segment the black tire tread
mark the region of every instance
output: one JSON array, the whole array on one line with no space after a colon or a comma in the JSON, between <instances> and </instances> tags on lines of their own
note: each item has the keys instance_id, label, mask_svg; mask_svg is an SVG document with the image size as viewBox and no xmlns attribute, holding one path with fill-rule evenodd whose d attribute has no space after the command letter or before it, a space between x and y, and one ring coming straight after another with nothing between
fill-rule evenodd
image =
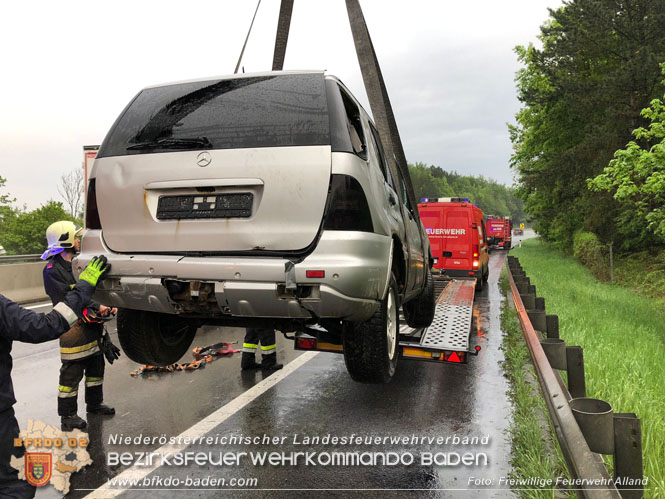
<instances>
[{"instance_id":1,"label":"black tire tread","mask_svg":"<svg viewBox=\"0 0 665 499\"><path fill-rule=\"evenodd\" d=\"M402 308L408 325L413 328L422 328L429 327L433 321L435 313L435 307L436 299L434 287L434 283L430 270L427 271L425 287L420 295L416 298L404 304Z\"/></svg>"},{"instance_id":2,"label":"black tire tread","mask_svg":"<svg viewBox=\"0 0 665 499\"><path fill-rule=\"evenodd\" d=\"M392 371L391 363L387 358L387 344L385 332L385 322L387 314L387 294L376 312L368 321L361 323L351 323L346 325L343 334L344 356L347 370L354 381L364 383L388 383L392 378L398 358L398 345L396 345L395 357L392 362ZM391 275L391 284L393 288L395 298L398 302L398 297L395 276ZM396 314L397 330L399 335L399 314ZM400 303L396 303L397 308Z\"/></svg>"},{"instance_id":3,"label":"black tire tread","mask_svg":"<svg viewBox=\"0 0 665 499\"><path fill-rule=\"evenodd\" d=\"M117 325L118 337L123 350L130 359L138 363L159 366L164 366L172 364L180 359L188 350L194 338L196 331L194 326L183 327L183 339L175 346L162 345L157 336L164 320L171 322L176 318L169 317L165 319L162 314L135 310L122 309L118 311Z\"/></svg>"}]
</instances>

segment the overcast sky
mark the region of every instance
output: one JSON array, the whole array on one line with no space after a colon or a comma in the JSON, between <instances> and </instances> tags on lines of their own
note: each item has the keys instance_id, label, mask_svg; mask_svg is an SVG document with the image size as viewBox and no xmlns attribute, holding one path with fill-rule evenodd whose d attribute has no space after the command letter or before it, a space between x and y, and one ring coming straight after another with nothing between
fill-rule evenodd
<instances>
[{"instance_id":1,"label":"overcast sky","mask_svg":"<svg viewBox=\"0 0 665 499\"><path fill-rule=\"evenodd\" d=\"M0 175L8 180L4 190L33 209L49 199L61 200L56 189L61 175L82 165L82 145L99 144L125 105L141 88L159 83L232 73L256 5L256 0L118 1L110 2L72 1L4 2L0 22L0 45L2 49L0 144ZM421 162L466 174L480 174L510 185L513 177L508 165L511 149L506 123L513 122L518 106L513 75L518 68L513 46L536 41L540 26L548 17L547 7L560 7L562 0L505 0L433 1L360 0L385 79L408 161ZM290 36L284 69L324 69L341 79L369 111L351 35L344 0L295 0ZM246 72L270 70L280 0L262 0L242 63Z\"/></svg>"}]
</instances>

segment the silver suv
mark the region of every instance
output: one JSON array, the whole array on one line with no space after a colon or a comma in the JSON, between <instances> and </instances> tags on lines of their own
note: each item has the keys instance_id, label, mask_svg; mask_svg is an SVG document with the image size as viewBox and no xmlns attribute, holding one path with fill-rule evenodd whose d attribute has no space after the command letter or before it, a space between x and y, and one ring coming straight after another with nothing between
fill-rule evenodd
<instances>
[{"instance_id":1,"label":"silver suv","mask_svg":"<svg viewBox=\"0 0 665 499\"><path fill-rule=\"evenodd\" d=\"M176 361L188 350L198 326L205 324L270 327L283 331L299 330L309 324L317 324L343 340L346 363L351 376L358 381L385 382L392 376L398 358L399 306L412 327L427 327L433 319L434 302L429 241L413 205L409 203L404 179L391 176L376 128L368 115L339 80L322 72L272 72L175 83L150 87L139 92L116 121L101 146L89 180L86 215L87 230L75 268L82 269L93 255L105 254L113 269L96 294L101 302L119 307L118 332L123 349L133 361L163 366Z\"/></svg>"}]
</instances>

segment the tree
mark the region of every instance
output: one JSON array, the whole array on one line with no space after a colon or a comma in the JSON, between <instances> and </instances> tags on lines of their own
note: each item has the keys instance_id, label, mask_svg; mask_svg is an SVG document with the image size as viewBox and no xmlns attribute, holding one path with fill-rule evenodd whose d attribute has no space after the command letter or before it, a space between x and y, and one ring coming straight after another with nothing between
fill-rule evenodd
<instances>
[{"instance_id":1,"label":"tree","mask_svg":"<svg viewBox=\"0 0 665 499\"><path fill-rule=\"evenodd\" d=\"M42 253L46 248L45 232L49 225L60 220L69 220L79 223L64 210L62 203L51 200L39 208L29 212L18 212L3 224L2 237L0 241L9 254L33 254Z\"/></svg>"},{"instance_id":2,"label":"tree","mask_svg":"<svg viewBox=\"0 0 665 499\"><path fill-rule=\"evenodd\" d=\"M437 166L428 166L422 163L409 164L409 170L417 199L445 197L467 197L481 208L485 215L510 216L515 223L524 220L522 203L516 196L515 191L493 180L482 177L466 176L459 175L455 172L448 172Z\"/></svg>"},{"instance_id":3,"label":"tree","mask_svg":"<svg viewBox=\"0 0 665 499\"><path fill-rule=\"evenodd\" d=\"M649 107L642 110L641 115L650 122L647 128L641 126L632 132L636 140L628 142L625 148L617 151L603 173L588 181L590 190L611 192L620 207L617 223L624 247L645 246L655 243L665 245L665 94L662 99L654 99ZM662 70L665 76L665 64L661 64Z\"/></svg>"},{"instance_id":4,"label":"tree","mask_svg":"<svg viewBox=\"0 0 665 499\"><path fill-rule=\"evenodd\" d=\"M546 239L555 241L563 247L572 247L572 234L581 228L592 231L605 241L614 239L618 203L604 190L588 190L586 179L600 174L615 152L630 140L630 131L643 124L640 112L656 94L659 77L658 62L665 59L665 0L572 0L557 10L550 10L550 18L541 28L542 50L532 46L516 48L518 58L524 66L516 75L519 97L524 106L516 115L517 125L509 127L514 150L511 162L519 177L519 194L525 201L527 210L535 220L535 229Z\"/></svg>"},{"instance_id":5,"label":"tree","mask_svg":"<svg viewBox=\"0 0 665 499\"><path fill-rule=\"evenodd\" d=\"M0 206L7 206L12 205L10 204L16 201L16 199L15 198L11 198L9 194L1 194L0 192ZM6 182L6 179L0 176L0 188L3 188Z\"/></svg>"},{"instance_id":6,"label":"tree","mask_svg":"<svg viewBox=\"0 0 665 499\"><path fill-rule=\"evenodd\" d=\"M17 210L11 205L17 200L6 193L0 193L0 246L3 246L3 241L7 233L8 224L17 215ZM0 176L0 189L4 187L7 180Z\"/></svg>"},{"instance_id":7,"label":"tree","mask_svg":"<svg viewBox=\"0 0 665 499\"><path fill-rule=\"evenodd\" d=\"M58 192L65 202L65 206L69 209L69 213L74 217L78 217L81 211L83 195L83 171L80 167L75 169L66 174L63 174L60 179L60 183L58 186Z\"/></svg>"}]
</instances>

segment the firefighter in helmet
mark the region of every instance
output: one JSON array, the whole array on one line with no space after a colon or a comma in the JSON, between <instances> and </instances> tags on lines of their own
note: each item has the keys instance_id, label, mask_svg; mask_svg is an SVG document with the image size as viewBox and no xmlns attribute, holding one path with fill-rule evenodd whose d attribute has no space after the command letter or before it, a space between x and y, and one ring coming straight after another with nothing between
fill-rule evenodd
<instances>
[{"instance_id":1,"label":"firefighter in helmet","mask_svg":"<svg viewBox=\"0 0 665 499\"><path fill-rule=\"evenodd\" d=\"M79 383L85 374L85 399L88 413L111 415L115 414L115 409L103 403L104 354L110 362L119 356L119 350L111 342L104 330L103 320L117 313L116 309L101 305L91 300L83 311L83 317L67 332L60 337L61 367L60 371L58 395L58 413L61 417L62 430L67 431L76 428L86 428L86 421L77 415L77 399ZM69 220L52 223L47 229L46 234L48 248L41 257L48 262L43 271L44 287L54 305L58 304L73 287L76 281L72 272L72 259L79 250L79 236L83 229Z\"/></svg>"}]
</instances>

